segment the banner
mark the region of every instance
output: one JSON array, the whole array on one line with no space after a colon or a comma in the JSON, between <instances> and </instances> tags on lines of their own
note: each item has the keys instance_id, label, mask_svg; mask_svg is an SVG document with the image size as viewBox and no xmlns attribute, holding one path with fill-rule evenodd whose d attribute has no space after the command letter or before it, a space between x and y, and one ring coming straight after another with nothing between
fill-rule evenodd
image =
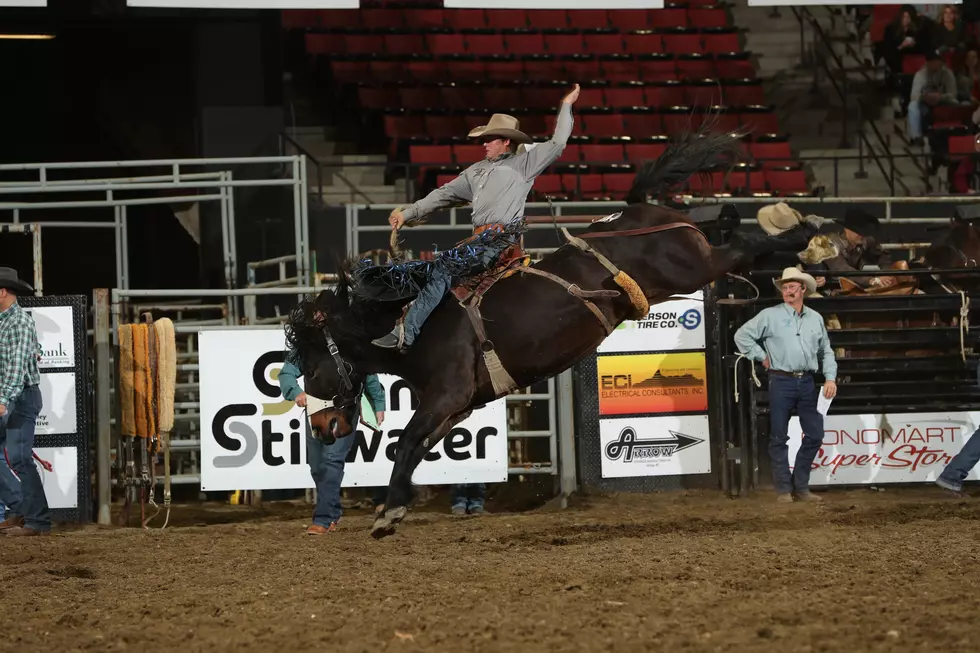
<instances>
[{"instance_id":1,"label":"banner","mask_svg":"<svg viewBox=\"0 0 980 653\"><path fill-rule=\"evenodd\" d=\"M76 376L74 372L42 373L39 387L42 395L42 408L36 420L36 435L51 435L72 434L77 432Z\"/></svg>"},{"instance_id":2,"label":"banner","mask_svg":"<svg viewBox=\"0 0 980 653\"><path fill-rule=\"evenodd\" d=\"M0 0L0 7L47 7L47 0Z\"/></svg>"},{"instance_id":3,"label":"banner","mask_svg":"<svg viewBox=\"0 0 980 653\"><path fill-rule=\"evenodd\" d=\"M34 320L39 343L42 349L42 357L38 364L41 370L56 368L69 368L75 366L74 332L73 328L74 322L73 307L69 305L63 306L40 306L23 309L32 315Z\"/></svg>"},{"instance_id":4,"label":"banner","mask_svg":"<svg viewBox=\"0 0 980 653\"><path fill-rule=\"evenodd\" d=\"M133 7L182 8L213 9L353 9L360 9L360 0L127 0L127 5Z\"/></svg>"},{"instance_id":5,"label":"banner","mask_svg":"<svg viewBox=\"0 0 980 653\"><path fill-rule=\"evenodd\" d=\"M599 9L660 9L664 7L664 0L445 0L444 4L446 8L495 9L560 9L564 10Z\"/></svg>"},{"instance_id":6,"label":"banner","mask_svg":"<svg viewBox=\"0 0 980 653\"><path fill-rule=\"evenodd\" d=\"M949 413L833 415L825 417L823 445L814 460L810 484L814 486L928 482L934 481L980 425L980 411ZM798 417L792 417L789 427L789 461L793 464L803 436ZM971 471L967 480L980 480L980 465Z\"/></svg>"},{"instance_id":7,"label":"banner","mask_svg":"<svg viewBox=\"0 0 980 653\"><path fill-rule=\"evenodd\" d=\"M704 352L637 354L600 356L596 359L599 388L599 416L654 414L707 411L706 374L706 361Z\"/></svg>"},{"instance_id":8,"label":"banner","mask_svg":"<svg viewBox=\"0 0 980 653\"><path fill-rule=\"evenodd\" d=\"M613 478L647 476L660 476L711 473L711 456L709 440L709 426L707 414L685 416L640 417L605 419L600 421L601 465L603 478Z\"/></svg>"},{"instance_id":9,"label":"banner","mask_svg":"<svg viewBox=\"0 0 980 653\"><path fill-rule=\"evenodd\" d=\"M703 303L703 294L699 291L690 295L678 295L684 298L653 305L645 319L636 321L628 320L620 324L598 347L598 353L642 352L699 349L705 349L705 333Z\"/></svg>"},{"instance_id":10,"label":"banner","mask_svg":"<svg viewBox=\"0 0 980 653\"><path fill-rule=\"evenodd\" d=\"M304 410L282 398L277 379L284 359L285 339L282 329L209 331L200 333L201 441L201 486L204 491L247 489L293 489L314 487L306 457L306 418ZM507 481L508 469L507 425L505 399L500 399L478 410L458 425L429 452L413 475L413 482L420 485ZM397 441L414 413L417 399L402 379L387 375L378 375L385 392L387 406L380 435L362 427L352 436L342 487L388 485Z\"/></svg>"}]
</instances>

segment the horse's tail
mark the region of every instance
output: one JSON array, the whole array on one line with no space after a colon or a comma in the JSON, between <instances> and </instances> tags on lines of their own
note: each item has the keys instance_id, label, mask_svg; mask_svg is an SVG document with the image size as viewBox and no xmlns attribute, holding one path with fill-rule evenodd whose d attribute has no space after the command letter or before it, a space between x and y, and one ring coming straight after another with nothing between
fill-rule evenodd
<instances>
[{"instance_id":1,"label":"horse's tail","mask_svg":"<svg viewBox=\"0 0 980 653\"><path fill-rule=\"evenodd\" d=\"M656 160L644 162L637 172L626 200L628 204L645 202L647 195L658 196L685 181L694 173L706 174L712 169L723 168L727 171L731 169L741 156L742 152L739 142L744 134L737 132L711 132L712 122L706 119L698 130L678 134L668 146L665 152Z\"/></svg>"}]
</instances>

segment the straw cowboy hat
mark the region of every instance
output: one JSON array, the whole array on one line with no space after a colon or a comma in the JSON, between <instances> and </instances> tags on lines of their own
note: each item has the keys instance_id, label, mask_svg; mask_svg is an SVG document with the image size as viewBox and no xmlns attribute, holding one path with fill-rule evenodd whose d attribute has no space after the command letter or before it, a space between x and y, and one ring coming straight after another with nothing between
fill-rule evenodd
<instances>
[{"instance_id":1,"label":"straw cowboy hat","mask_svg":"<svg viewBox=\"0 0 980 653\"><path fill-rule=\"evenodd\" d=\"M14 269L6 267L0 267L0 288L8 289L17 295L35 295L33 287L20 279L17 273Z\"/></svg>"},{"instance_id":2,"label":"straw cowboy hat","mask_svg":"<svg viewBox=\"0 0 980 653\"><path fill-rule=\"evenodd\" d=\"M789 281L803 283L808 292L808 296L813 296L816 292L817 284L815 278L809 274L802 271L794 267L785 268L781 277L773 280L774 284L780 291L783 284Z\"/></svg>"},{"instance_id":3,"label":"straw cowboy hat","mask_svg":"<svg viewBox=\"0 0 980 653\"><path fill-rule=\"evenodd\" d=\"M469 132L468 136L472 138L477 138L491 136L507 139L523 144L529 144L534 141L526 134L520 130L520 124L518 120L512 116L505 114L493 114L487 124L475 128Z\"/></svg>"},{"instance_id":4,"label":"straw cowboy hat","mask_svg":"<svg viewBox=\"0 0 980 653\"><path fill-rule=\"evenodd\" d=\"M765 206L758 211L757 219L761 227L770 235L777 235L786 231L805 221L801 213L782 202L774 204Z\"/></svg>"}]
</instances>

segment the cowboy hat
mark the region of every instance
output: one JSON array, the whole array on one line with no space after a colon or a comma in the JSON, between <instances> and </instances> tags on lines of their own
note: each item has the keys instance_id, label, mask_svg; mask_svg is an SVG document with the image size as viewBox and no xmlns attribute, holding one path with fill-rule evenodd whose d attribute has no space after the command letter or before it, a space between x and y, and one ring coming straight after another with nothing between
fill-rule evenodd
<instances>
[{"instance_id":1,"label":"cowboy hat","mask_svg":"<svg viewBox=\"0 0 980 653\"><path fill-rule=\"evenodd\" d=\"M761 227L770 235L777 235L786 231L804 222L804 219L800 212L790 207L783 202L765 206L758 211L757 219Z\"/></svg>"},{"instance_id":2,"label":"cowboy hat","mask_svg":"<svg viewBox=\"0 0 980 653\"><path fill-rule=\"evenodd\" d=\"M23 281L19 278L17 273L14 269L6 267L0 267L0 288L8 289L17 295L34 295L35 292L32 286Z\"/></svg>"},{"instance_id":3,"label":"cowboy hat","mask_svg":"<svg viewBox=\"0 0 980 653\"><path fill-rule=\"evenodd\" d=\"M773 280L774 285L781 290L782 284L792 281L804 284L808 292L811 296L816 292L817 284L815 278L809 274L802 271L794 267L785 268L781 277Z\"/></svg>"},{"instance_id":4,"label":"cowboy hat","mask_svg":"<svg viewBox=\"0 0 980 653\"><path fill-rule=\"evenodd\" d=\"M472 138L477 138L491 136L508 139L518 143L528 144L534 142L529 136L520 130L520 124L518 120L512 116L505 114L493 114L486 125L479 126L470 131L468 136Z\"/></svg>"}]
</instances>

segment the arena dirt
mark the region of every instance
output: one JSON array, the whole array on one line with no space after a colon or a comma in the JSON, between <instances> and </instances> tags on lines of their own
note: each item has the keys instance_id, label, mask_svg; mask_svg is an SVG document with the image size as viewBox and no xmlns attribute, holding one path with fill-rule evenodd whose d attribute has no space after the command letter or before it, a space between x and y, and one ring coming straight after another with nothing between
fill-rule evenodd
<instances>
[{"instance_id":1,"label":"arena dirt","mask_svg":"<svg viewBox=\"0 0 980 653\"><path fill-rule=\"evenodd\" d=\"M304 651L792 651L977 651L980 639L980 595L977 591L980 502L946 498L937 488L906 490L828 492L822 504L777 505L770 494L731 500L709 493L593 497L564 512L543 510L459 518L435 505L412 512L395 537L378 542L367 536L371 518L363 512L346 516L338 532L320 538L304 535L309 510L299 505L174 507L174 522L165 532L91 526L42 538L0 539L0 586L3 590L1 651Z\"/></svg>"}]
</instances>

